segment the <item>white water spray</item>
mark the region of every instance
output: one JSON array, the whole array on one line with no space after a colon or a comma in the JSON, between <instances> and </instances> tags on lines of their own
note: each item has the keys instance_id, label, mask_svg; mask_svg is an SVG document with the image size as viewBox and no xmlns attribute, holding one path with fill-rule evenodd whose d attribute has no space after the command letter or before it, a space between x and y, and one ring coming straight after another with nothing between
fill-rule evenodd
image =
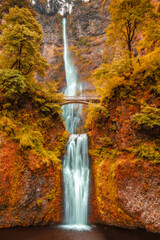
<instances>
[{"instance_id":1,"label":"white water spray","mask_svg":"<svg viewBox=\"0 0 160 240\"><path fill-rule=\"evenodd\" d=\"M63 106L63 116L65 120L66 129L71 133L70 137L66 147L66 155L64 156L63 171L64 184L65 194L65 224L63 227L67 229L78 230L90 230L90 226L87 225L88 211L88 203L89 181L89 169L88 146L88 141L87 134L75 134L80 121L81 116L82 104L71 104ZM76 69L72 62L71 62L68 50L66 32L66 19L63 19L63 28L64 50L64 58L65 68L67 87L64 93L68 96L76 96L78 91L81 96L82 92L81 84L78 84L78 74Z\"/></svg>"}]
</instances>

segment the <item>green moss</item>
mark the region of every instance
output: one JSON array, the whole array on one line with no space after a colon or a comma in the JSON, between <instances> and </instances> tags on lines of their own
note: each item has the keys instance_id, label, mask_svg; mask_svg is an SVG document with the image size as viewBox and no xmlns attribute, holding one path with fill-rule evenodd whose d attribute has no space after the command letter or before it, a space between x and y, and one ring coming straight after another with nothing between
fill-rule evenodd
<instances>
[{"instance_id":1,"label":"green moss","mask_svg":"<svg viewBox=\"0 0 160 240\"><path fill-rule=\"evenodd\" d=\"M159 85L153 86L151 88L151 92L155 93L155 95L160 96L160 83Z\"/></svg>"},{"instance_id":2,"label":"green moss","mask_svg":"<svg viewBox=\"0 0 160 240\"><path fill-rule=\"evenodd\" d=\"M105 123L108 121L109 117L110 117L109 112L105 107L100 104L89 104L89 106L87 110L88 114L87 113L86 123L86 127L89 127L91 124L93 120L95 122L97 127L100 128L104 125L102 124Z\"/></svg>"},{"instance_id":3,"label":"green moss","mask_svg":"<svg viewBox=\"0 0 160 240\"><path fill-rule=\"evenodd\" d=\"M104 147L100 145L97 146L96 145L94 149L90 149L89 152L90 155L92 159L94 159L95 164L98 164L109 159L110 159L110 160L113 164L118 156L119 156L120 152L119 153L118 149L111 149L107 147Z\"/></svg>"},{"instance_id":4,"label":"green moss","mask_svg":"<svg viewBox=\"0 0 160 240\"><path fill-rule=\"evenodd\" d=\"M7 134L8 136L13 137L15 136L16 125L14 123L11 119L5 116L3 116L0 120L0 130L1 130Z\"/></svg>"},{"instance_id":5,"label":"green moss","mask_svg":"<svg viewBox=\"0 0 160 240\"><path fill-rule=\"evenodd\" d=\"M87 38L79 37L78 44L81 45L87 45L85 46L90 47L91 43L89 38Z\"/></svg>"},{"instance_id":6,"label":"green moss","mask_svg":"<svg viewBox=\"0 0 160 240\"><path fill-rule=\"evenodd\" d=\"M131 86L126 84L127 85L122 85L121 87L117 87L119 88L114 90L116 92L118 90L120 98L121 99L122 99L126 100L128 96L129 97L131 98L133 94L133 91Z\"/></svg>"},{"instance_id":7,"label":"green moss","mask_svg":"<svg viewBox=\"0 0 160 240\"><path fill-rule=\"evenodd\" d=\"M113 145L113 143L110 139L110 138L106 136L102 138L99 138L99 142L102 147L108 147Z\"/></svg>"},{"instance_id":8,"label":"green moss","mask_svg":"<svg viewBox=\"0 0 160 240\"><path fill-rule=\"evenodd\" d=\"M109 128L109 131L116 131L117 129L115 125L111 125Z\"/></svg>"},{"instance_id":9,"label":"green moss","mask_svg":"<svg viewBox=\"0 0 160 240\"><path fill-rule=\"evenodd\" d=\"M54 188L46 195L46 199L49 201L50 201L55 198L56 194L56 188Z\"/></svg>"},{"instance_id":10,"label":"green moss","mask_svg":"<svg viewBox=\"0 0 160 240\"><path fill-rule=\"evenodd\" d=\"M62 155L63 153L64 155L65 146L68 141L69 137L69 133L66 131L65 130L63 134L57 134L56 141L56 148L55 146L54 151L57 157L61 157Z\"/></svg>"},{"instance_id":11,"label":"green moss","mask_svg":"<svg viewBox=\"0 0 160 240\"><path fill-rule=\"evenodd\" d=\"M156 145L152 144L153 145L141 145L136 149L133 150L134 155L139 157L145 160L151 161L152 162L159 163L160 161L160 154L159 149Z\"/></svg>"},{"instance_id":12,"label":"green moss","mask_svg":"<svg viewBox=\"0 0 160 240\"><path fill-rule=\"evenodd\" d=\"M20 132L18 136L17 135L16 139L19 143L19 149L22 151L24 151L28 149L38 149L43 147L44 141L42 134L37 130L33 130L28 128L23 128Z\"/></svg>"},{"instance_id":13,"label":"green moss","mask_svg":"<svg viewBox=\"0 0 160 240\"><path fill-rule=\"evenodd\" d=\"M134 123L135 122L138 129L144 129L148 130L149 129L160 128L160 109L156 108L157 107L152 107L148 105L146 105L142 110L142 112L140 113L136 113L133 118Z\"/></svg>"},{"instance_id":14,"label":"green moss","mask_svg":"<svg viewBox=\"0 0 160 240\"><path fill-rule=\"evenodd\" d=\"M43 202L43 199L39 199L38 201L37 199L37 204L40 208Z\"/></svg>"},{"instance_id":15,"label":"green moss","mask_svg":"<svg viewBox=\"0 0 160 240\"><path fill-rule=\"evenodd\" d=\"M11 69L0 69L0 89L3 89L4 95L9 102L10 103L17 102L17 101L20 97L21 96L25 93L27 86L25 82L25 77L23 76L22 75L20 71Z\"/></svg>"}]
</instances>

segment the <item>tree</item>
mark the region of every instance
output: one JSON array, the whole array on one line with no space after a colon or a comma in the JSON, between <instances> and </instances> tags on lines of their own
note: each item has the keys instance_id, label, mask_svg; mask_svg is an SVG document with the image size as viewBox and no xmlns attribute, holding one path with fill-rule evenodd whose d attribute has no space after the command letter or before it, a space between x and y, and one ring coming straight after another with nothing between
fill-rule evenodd
<instances>
[{"instance_id":1,"label":"tree","mask_svg":"<svg viewBox=\"0 0 160 240\"><path fill-rule=\"evenodd\" d=\"M160 27L159 29L160 21L160 16L158 13L158 15L154 17L154 18L147 22L148 23L144 25L141 39L138 43L138 44L137 48L140 54L142 53L144 56L144 52L147 53L154 51L154 49L160 47Z\"/></svg>"},{"instance_id":2,"label":"tree","mask_svg":"<svg viewBox=\"0 0 160 240\"><path fill-rule=\"evenodd\" d=\"M22 0L24 1L20 0L1 0L0 5L0 17L1 19L4 13L9 13L9 9L12 8L14 8L16 6L20 8L22 8L22 7L30 9L32 12L31 4L32 6L32 1L28 0Z\"/></svg>"},{"instance_id":3,"label":"tree","mask_svg":"<svg viewBox=\"0 0 160 240\"><path fill-rule=\"evenodd\" d=\"M132 56L133 47L132 46L136 36L143 24L148 21L148 19L154 15L154 8L151 3L150 0L120 0L122 1L117 0L113 0L110 5L109 8L111 15L111 22L109 26L108 25L107 34L108 38L107 43L109 44L113 44L116 40L122 46L129 51L129 58L133 57Z\"/></svg>"},{"instance_id":4,"label":"tree","mask_svg":"<svg viewBox=\"0 0 160 240\"><path fill-rule=\"evenodd\" d=\"M25 77L21 75L19 71L17 70L7 69L3 69L5 70L0 69L0 92L1 96L5 97L7 100L13 103L16 101L17 102L21 96L21 95L25 93L27 87L25 79Z\"/></svg>"},{"instance_id":5,"label":"tree","mask_svg":"<svg viewBox=\"0 0 160 240\"><path fill-rule=\"evenodd\" d=\"M43 77L45 73L45 69L49 68L47 61L41 55L39 49L42 37L42 31L40 26L34 18L28 9L24 8L21 9L17 7L10 9L9 14L4 16L4 21L2 25L2 33L0 37L0 46L2 49L1 59L0 63L2 68L14 69L20 71L22 75L35 74L33 73L38 72Z\"/></svg>"}]
</instances>

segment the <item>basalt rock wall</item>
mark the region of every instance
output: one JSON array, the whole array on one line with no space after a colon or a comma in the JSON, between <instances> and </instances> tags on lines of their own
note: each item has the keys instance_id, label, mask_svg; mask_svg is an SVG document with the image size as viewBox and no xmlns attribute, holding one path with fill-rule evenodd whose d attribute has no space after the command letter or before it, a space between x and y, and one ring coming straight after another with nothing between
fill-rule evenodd
<instances>
[{"instance_id":1,"label":"basalt rock wall","mask_svg":"<svg viewBox=\"0 0 160 240\"><path fill-rule=\"evenodd\" d=\"M107 3L102 4L103 1L94 1L91 3L84 3L83 5L75 7L72 12L67 18L67 29L68 43L71 57L79 73L79 80L84 83L83 88L90 90L94 87L87 81L91 76L92 70L97 68L101 66L103 59L104 55L107 50L105 49L106 35L105 30L109 22L109 18L108 7ZM48 60L51 67L47 74L47 78L51 81L54 79L58 84L59 89L62 90L66 85L65 80L65 76L63 58L63 44L62 23L63 16L59 15L54 17L50 16L40 15L38 18L39 23L42 25L43 32L44 34L41 47L41 50L43 54Z\"/></svg>"}]
</instances>

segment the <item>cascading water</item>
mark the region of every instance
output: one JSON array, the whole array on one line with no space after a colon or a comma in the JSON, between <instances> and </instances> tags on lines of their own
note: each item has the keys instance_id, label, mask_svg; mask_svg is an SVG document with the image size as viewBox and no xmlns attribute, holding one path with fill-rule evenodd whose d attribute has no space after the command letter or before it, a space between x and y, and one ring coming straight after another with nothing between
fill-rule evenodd
<instances>
[{"instance_id":1,"label":"cascading water","mask_svg":"<svg viewBox=\"0 0 160 240\"><path fill-rule=\"evenodd\" d=\"M77 94L81 95L82 93L82 87L80 83L78 83L78 75L77 70L70 59L70 55L69 54L67 41L66 28L66 20L64 17L63 22L63 30L64 50L64 60L66 79L67 87L64 93L65 93L66 96L76 96ZM80 115L82 108L83 107L79 104L69 104L71 105L66 105L62 107L63 111L63 116L65 120L65 124L66 128L71 134L74 133L80 121Z\"/></svg>"},{"instance_id":2,"label":"cascading water","mask_svg":"<svg viewBox=\"0 0 160 240\"><path fill-rule=\"evenodd\" d=\"M89 181L89 169L88 146L88 141L87 134L75 134L81 120L81 116L82 104L70 104L63 106L63 116L65 120L66 129L71 133L70 137L66 147L66 154L64 157L63 168L63 172L65 195L65 224L63 227L67 229L80 230L88 230L91 228L87 225L88 209L88 203ZM67 45L66 28L66 19L63 19L63 28L64 50L64 58L65 68L67 87L65 91L65 95L70 96L75 96L78 94L82 95L82 89L81 84L78 84L78 75L77 71L70 58Z\"/></svg>"}]
</instances>

